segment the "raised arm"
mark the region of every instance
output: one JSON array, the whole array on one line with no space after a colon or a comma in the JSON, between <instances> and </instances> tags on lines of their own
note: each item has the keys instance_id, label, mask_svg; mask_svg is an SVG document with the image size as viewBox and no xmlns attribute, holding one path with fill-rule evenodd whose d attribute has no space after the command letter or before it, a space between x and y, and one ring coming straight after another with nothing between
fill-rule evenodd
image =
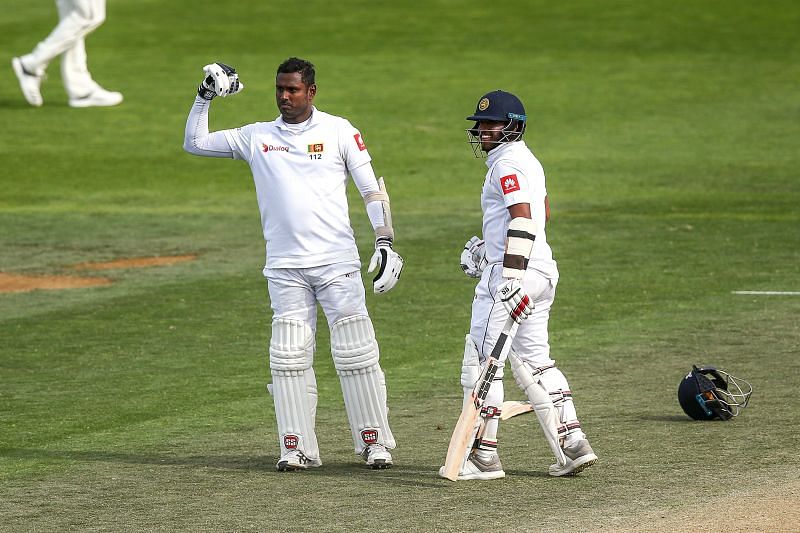
<instances>
[{"instance_id":1,"label":"raised arm","mask_svg":"<svg viewBox=\"0 0 800 533\"><path fill-rule=\"evenodd\" d=\"M186 123L183 147L186 152L196 155L211 157L232 158L234 154L223 132L209 132L208 123L208 116L210 104L213 98L217 96L226 96L238 93L243 89L243 85L238 79L238 75L233 68L221 63L214 63L204 66L205 76L198 89L198 93L192 106Z\"/></svg>"}]
</instances>

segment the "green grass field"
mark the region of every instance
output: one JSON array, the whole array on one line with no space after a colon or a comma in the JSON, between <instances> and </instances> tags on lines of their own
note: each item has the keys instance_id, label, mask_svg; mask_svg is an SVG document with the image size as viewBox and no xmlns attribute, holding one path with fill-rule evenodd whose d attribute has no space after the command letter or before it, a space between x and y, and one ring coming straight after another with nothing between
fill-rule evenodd
<instances>
[{"instance_id":1,"label":"green grass field","mask_svg":"<svg viewBox=\"0 0 800 533\"><path fill-rule=\"evenodd\" d=\"M43 108L29 108L18 89L9 60L30 50L57 22L54 4L13 0L2 5L0 103L0 273L33 275L105 275L115 282L105 287L0 294L0 531L419 531L716 530L727 516L743 531L792 530L800 521L800 399L800 296L739 296L732 291L800 291L800 5L791 1L492 2L242 2L109 0L107 22L87 40L91 71L100 83L126 95L118 109L69 109L56 62L50 67ZM236 66L247 88L241 95L213 103L211 127L218 130L277 116L273 95L274 67L293 54L317 64L318 108L347 117L365 133L376 171L387 179L398 238L396 248L407 260L402 281L389 295L367 295L388 382L396 467L387 471L368 471L354 454L324 325L318 335L316 366L320 392L318 430L324 467L289 476L273 471L279 449L271 399L265 394L270 315L262 269L263 245L252 180L245 163L190 157L181 150L184 122L205 63L219 60ZM464 241L480 229L479 193L486 167L473 157L463 130L480 94L499 87L517 93L531 118L526 139L545 167L553 215L547 233L562 275L551 321L552 352L571 382L581 420L601 461L575 479L550 479L546 474L550 454L533 417L514 418L501 426L500 447L507 478L487 483L447 482L436 477L460 408L460 365L474 282L461 274L457 259ZM713 364L754 383L751 406L730 423L692 423L677 405L676 386L693 363ZM82 262L197 253L198 260L167 266L78 273L70 266ZM373 239L362 203L352 194L351 213L364 259ZM510 380L507 397L523 398Z\"/></svg>"}]
</instances>

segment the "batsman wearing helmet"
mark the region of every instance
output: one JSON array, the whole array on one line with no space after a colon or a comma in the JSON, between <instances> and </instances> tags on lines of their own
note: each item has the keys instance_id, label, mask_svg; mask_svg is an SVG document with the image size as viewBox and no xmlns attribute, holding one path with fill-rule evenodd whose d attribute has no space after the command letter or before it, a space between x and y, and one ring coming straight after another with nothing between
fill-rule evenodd
<instances>
[{"instance_id":1,"label":"batsman wearing helmet","mask_svg":"<svg viewBox=\"0 0 800 533\"><path fill-rule=\"evenodd\" d=\"M470 332L467 336L461 376L461 383L468 398L509 314L519 323L508 357L517 383L528 396L557 460L549 469L549 475L561 476L574 474L595 463L597 459L579 423L568 382L551 357L548 339L548 323L559 274L546 238L545 224L549 217L549 205L542 166L523 140L527 118L522 102L512 94L498 90L484 95L479 99L475 112L466 119L475 123L467 132L476 157L486 156L487 170L481 196L483 238L475 236L466 243L460 263L466 275L479 279L473 303ZM458 479L495 479L505 476L497 451L497 430L504 393L501 371L495 375L481 412L482 419L473 450L462 465Z\"/></svg>"},{"instance_id":2,"label":"batsman wearing helmet","mask_svg":"<svg viewBox=\"0 0 800 533\"><path fill-rule=\"evenodd\" d=\"M329 325L333 361L339 376L356 453L361 455L369 468L379 469L391 467L395 441L389 426L385 378L379 362L379 348L367 309L356 243L349 219L346 187L351 177L362 196L375 233L375 250L367 272L379 269L372 283L375 293L384 293L396 286L404 260L393 250L394 235L387 193L382 178L376 179L368 150L360 132L347 120L318 110L312 103L317 90L314 65L304 60L290 57L277 68L275 100L280 114L275 120L209 133L208 114L213 97L234 95L244 88L234 68L221 63L208 64L186 124L184 149L192 154L246 160L252 170L266 245L266 263L264 268L273 314L269 359L272 382L268 387L273 397L279 436L280 458L275 467L281 471L301 470L322 465L315 429L317 389L312 363L315 351L317 304L321 305Z\"/></svg>"}]
</instances>

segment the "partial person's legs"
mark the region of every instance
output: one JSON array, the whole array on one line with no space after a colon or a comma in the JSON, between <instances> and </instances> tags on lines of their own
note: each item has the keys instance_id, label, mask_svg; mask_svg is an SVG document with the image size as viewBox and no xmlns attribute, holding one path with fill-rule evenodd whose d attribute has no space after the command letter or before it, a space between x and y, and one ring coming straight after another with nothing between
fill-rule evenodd
<instances>
[{"instance_id":1,"label":"partial person's legs","mask_svg":"<svg viewBox=\"0 0 800 533\"><path fill-rule=\"evenodd\" d=\"M31 105L38 106L42 105L40 86L49 63L57 56L63 54L61 68L64 85L73 107L86 107L98 105L116 105L122 101L122 94L105 91L91 79L87 69L84 37L105 21L105 0L56 0L59 16L59 23L45 39L38 44L31 53L12 59L12 66L18 78L24 96Z\"/></svg>"},{"instance_id":2,"label":"partial person's legs","mask_svg":"<svg viewBox=\"0 0 800 533\"><path fill-rule=\"evenodd\" d=\"M389 425L385 376L379 363L379 350L372 323L367 313L363 284L357 267L345 265L331 265L314 270L320 276L316 294L331 327L331 349L335 367L339 376L353 441L355 452L363 457L367 465L374 469L387 468L392 465L392 457L388 450L395 448L396 444Z\"/></svg>"},{"instance_id":3,"label":"partial person's legs","mask_svg":"<svg viewBox=\"0 0 800 533\"><path fill-rule=\"evenodd\" d=\"M471 400L471 393L481 373L482 367L493 348L506 317L499 314L503 306L494 302L493 293L496 287L492 280L491 271L493 267L489 267L476 287L472 306L470 332L465 339L464 357L462 363L461 384L464 391L464 402ZM459 475L459 479L477 479L484 480L501 478L505 476L498 452L498 438L500 407L504 400L503 369L502 365L496 374L486 397L481 413L481 428L478 435L476 448L469 456Z\"/></svg>"},{"instance_id":4,"label":"partial person's legs","mask_svg":"<svg viewBox=\"0 0 800 533\"><path fill-rule=\"evenodd\" d=\"M550 356L548 326L550 310L555 296L556 280L549 280L533 272L527 272L524 281L525 288L534 302L535 308L530 317L521 323L512 347L522 363L516 371L530 373L530 377L516 375L518 383L532 380L542 386L549 394L558 414L558 435L567 461L566 465L553 464L550 469L550 474L557 476L574 474L596 462L597 458L589 444L579 422L572 395L567 379Z\"/></svg>"},{"instance_id":5,"label":"partial person's legs","mask_svg":"<svg viewBox=\"0 0 800 533\"><path fill-rule=\"evenodd\" d=\"M268 275L268 286L273 313L272 334L270 342L269 357L272 382L268 387L273 397L277 422L281 456L275 468L283 471L304 469L310 466L320 466L321 462L315 430L315 420L317 400L317 387L312 365L315 348L316 304L312 290L297 269L271 269Z\"/></svg>"},{"instance_id":6,"label":"partial person's legs","mask_svg":"<svg viewBox=\"0 0 800 533\"><path fill-rule=\"evenodd\" d=\"M79 39L74 46L64 52L61 59L61 67L62 77L66 91L69 97L69 106L74 107L113 106L123 102L123 96L120 92L106 90L93 80L88 70L84 39Z\"/></svg>"}]
</instances>

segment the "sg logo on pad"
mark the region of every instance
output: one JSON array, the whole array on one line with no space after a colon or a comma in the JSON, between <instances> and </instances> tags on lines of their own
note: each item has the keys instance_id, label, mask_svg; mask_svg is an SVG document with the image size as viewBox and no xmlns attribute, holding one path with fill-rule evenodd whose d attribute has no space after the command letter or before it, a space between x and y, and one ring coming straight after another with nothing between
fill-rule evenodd
<instances>
[{"instance_id":1,"label":"sg logo on pad","mask_svg":"<svg viewBox=\"0 0 800 533\"><path fill-rule=\"evenodd\" d=\"M361 437L364 443L368 445L371 444L376 444L378 441L378 430L374 429L366 429L361 431Z\"/></svg>"},{"instance_id":2,"label":"sg logo on pad","mask_svg":"<svg viewBox=\"0 0 800 533\"><path fill-rule=\"evenodd\" d=\"M287 449L297 449L299 442L299 436L292 434L288 434L284 436L284 447Z\"/></svg>"}]
</instances>

